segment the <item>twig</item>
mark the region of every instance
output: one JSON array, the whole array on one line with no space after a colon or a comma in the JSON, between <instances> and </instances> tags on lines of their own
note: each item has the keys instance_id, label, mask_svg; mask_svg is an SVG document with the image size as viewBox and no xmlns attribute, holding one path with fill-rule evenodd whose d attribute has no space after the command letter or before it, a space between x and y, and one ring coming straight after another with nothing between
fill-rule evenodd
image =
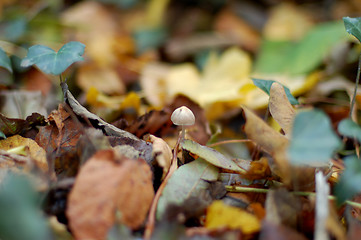
<instances>
[{"instance_id":1,"label":"twig","mask_svg":"<svg viewBox=\"0 0 361 240\"><path fill-rule=\"evenodd\" d=\"M237 139L235 140L226 140L218 142L211 144L208 145L208 147L215 147L215 146L227 144L232 143L237 143L252 142L253 144L253 141L249 139L243 139L237 140Z\"/></svg>"},{"instance_id":2,"label":"twig","mask_svg":"<svg viewBox=\"0 0 361 240\"><path fill-rule=\"evenodd\" d=\"M157 191L149 211L146 227L145 226L144 238L145 240L149 240L151 237L154 230L156 219L156 211L158 203L159 200L168 181L174 172L177 168L177 160L178 150L181 138L178 138L178 140L174 148L173 156L171 165L167 174Z\"/></svg>"},{"instance_id":3,"label":"twig","mask_svg":"<svg viewBox=\"0 0 361 240\"><path fill-rule=\"evenodd\" d=\"M359 82L360 77L361 65L361 54L360 54L358 63L358 67L356 81L355 85L354 92L351 103L349 116L352 120L352 115L354 106L357 93L357 90Z\"/></svg>"},{"instance_id":4,"label":"twig","mask_svg":"<svg viewBox=\"0 0 361 240\"><path fill-rule=\"evenodd\" d=\"M269 189L265 189L248 187L234 186L226 185L225 187L228 192L237 192L250 193L248 192L257 193L267 193L271 190ZM314 192L294 191L295 192L290 192L296 195L309 197L310 196L316 196L316 193ZM352 201L346 200L345 203L353 207L361 209L361 203L359 203ZM335 200L336 198L335 196L331 195L329 195L328 198L330 200Z\"/></svg>"}]
</instances>

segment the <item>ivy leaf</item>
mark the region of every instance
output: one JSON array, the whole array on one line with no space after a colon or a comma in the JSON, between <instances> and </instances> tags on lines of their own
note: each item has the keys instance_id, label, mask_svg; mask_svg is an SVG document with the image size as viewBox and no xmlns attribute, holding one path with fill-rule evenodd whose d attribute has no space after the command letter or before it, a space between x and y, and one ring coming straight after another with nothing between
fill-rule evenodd
<instances>
[{"instance_id":1,"label":"ivy leaf","mask_svg":"<svg viewBox=\"0 0 361 240\"><path fill-rule=\"evenodd\" d=\"M357 38L359 41L360 43L361 41L361 17L353 18L347 17L343 17L343 19L346 31L350 34Z\"/></svg>"},{"instance_id":2,"label":"ivy leaf","mask_svg":"<svg viewBox=\"0 0 361 240\"><path fill-rule=\"evenodd\" d=\"M182 166L177 170L174 173L169 180L163 191L163 193L159 200L157 207L157 218L160 219L165 211L166 207L170 204L181 204L188 198L192 196L199 196L202 192L208 188L209 184L207 181L213 181L217 180L218 176L218 168L214 166L199 158L191 163L186 164Z\"/></svg>"},{"instance_id":3,"label":"ivy leaf","mask_svg":"<svg viewBox=\"0 0 361 240\"><path fill-rule=\"evenodd\" d=\"M339 123L338 128L339 133L343 135L348 137L357 139L360 143L361 141L361 127L356 123L349 118L345 119L344 119Z\"/></svg>"},{"instance_id":4,"label":"ivy leaf","mask_svg":"<svg viewBox=\"0 0 361 240\"><path fill-rule=\"evenodd\" d=\"M340 148L342 143L333 130L329 119L326 114L319 110L312 110L308 111L304 111L297 114L295 118L292 130L292 136L288 152L291 164L298 165L310 165L315 167L324 165L328 163L336 149Z\"/></svg>"},{"instance_id":5,"label":"ivy leaf","mask_svg":"<svg viewBox=\"0 0 361 240\"><path fill-rule=\"evenodd\" d=\"M352 198L355 195L361 192L361 185L359 184L361 181L361 160L357 158L358 157L354 155L352 156L346 157L344 160L345 165L345 169L339 181L335 187L335 191L337 198L337 200L338 204L342 204L345 200Z\"/></svg>"},{"instance_id":6,"label":"ivy leaf","mask_svg":"<svg viewBox=\"0 0 361 240\"><path fill-rule=\"evenodd\" d=\"M28 67L35 64L39 69L45 73L49 74L58 75L65 71L72 63L79 61L84 60L82 56L84 52L85 45L79 42L72 41L66 44L57 52L50 48L42 45L35 45L29 48L27 56L22 60L21 65L23 67Z\"/></svg>"},{"instance_id":7,"label":"ivy leaf","mask_svg":"<svg viewBox=\"0 0 361 240\"><path fill-rule=\"evenodd\" d=\"M11 63L10 59L2 48L0 48L0 67L2 67L6 69L10 72L12 73L13 72L12 70Z\"/></svg>"},{"instance_id":8,"label":"ivy leaf","mask_svg":"<svg viewBox=\"0 0 361 240\"><path fill-rule=\"evenodd\" d=\"M260 79L252 78L252 80L255 86L256 86L266 93L268 95L270 95L270 89L273 83L277 81L271 80L264 80ZM292 105L298 105L299 103L297 99L292 95L289 88L283 85L284 89L288 99Z\"/></svg>"},{"instance_id":9,"label":"ivy leaf","mask_svg":"<svg viewBox=\"0 0 361 240\"><path fill-rule=\"evenodd\" d=\"M229 170L241 173L245 173L245 170L240 167L234 162L229 158L225 156L219 152L211 148L201 145L196 142L189 140L184 140L181 144L182 148L191 152L192 153L197 155L206 161L215 166L220 168Z\"/></svg>"}]
</instances>

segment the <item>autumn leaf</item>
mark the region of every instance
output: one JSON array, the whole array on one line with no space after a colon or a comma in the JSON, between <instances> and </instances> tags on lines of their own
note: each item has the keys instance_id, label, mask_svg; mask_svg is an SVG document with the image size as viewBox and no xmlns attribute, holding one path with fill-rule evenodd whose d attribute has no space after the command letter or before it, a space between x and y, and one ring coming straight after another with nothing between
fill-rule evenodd
<instances>
[{"instance_id":1,"label":"autumn leaf","mask_svg":"<svg viewBox=\"0 0 361 240\"><path fill-rule=\"evenodd\" d=\"M148 165L141 159L133 160L117 155L114 150L103 150L98 152L89 159L81 169L78 175L73 188L69 196L67 212L70 227L72 231L77 239L105 239L110 228L117 222L120 222L133 229L139 228L144 220L153 198L154 194L152 183L152 174ZM119 211L120 215L115 214Z\"/></svg>"}]
</instances>

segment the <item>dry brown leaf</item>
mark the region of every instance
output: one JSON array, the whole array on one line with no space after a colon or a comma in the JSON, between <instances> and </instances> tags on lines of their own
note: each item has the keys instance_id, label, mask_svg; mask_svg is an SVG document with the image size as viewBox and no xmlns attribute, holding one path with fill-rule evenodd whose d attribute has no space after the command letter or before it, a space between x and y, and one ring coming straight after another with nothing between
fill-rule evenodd
<instances>
[{"instance_id":1,"label":"dry brown leaf","mask_svg":"<svg viewBox=\"0 0 361 240\"><path fill-rule=\"evenodd\" d=\"M171 163L172 157L172 151L168 144L161 138L156 137L153 135L147 135L146 140L151 142L152 144L152 155L156 160L158 164L163 170L162 180L165 177L169 169Z\"/></svg>"},{"instance_id":2,"label":"dry brown leaf","mask_svg":"<svg viewBox=\"0 0 361 240\"><path fill-rule=\"evenodd\" d=\"M0 141L0 149L7 151L14 148L22 146L25 146L27 151L27 156L29 156L34 162L34 164L38 166L43 172L47 172L48 170L48 165L46 157L46 153L44 149L39 146L35 141L29 138L25 138L19 135L15 135L13 136L8 138Z\"/></svg>"},{"instance_id":3,"label":"dry brown leaf","mask_svg":"<svg viewBox=\"0 0 361 240\"><path fill-rule=\"evenodd\" d=\"M276 164L275 169L272 169L273 171L285 180L285 182L289 182L290 178L289 167L286 151L289 141L286 137L276 131L269 126L264 121L251 111L244 107L243 106L243 111L246 119L246 123L244 126L244 130L248 138L250 139L263 149L265 151L272 155L274 159Z\"/></svg>"},{"instance_id":4,"label":"dry brown leaf","mask_svg":"<svg viewBox=\"0 0 361 240\"><path fill-rule=\"evenodd\" d=\"M292 129L293 120L295 116L295 112L292 106L289 101L282 85L276 82L274 82L271 87L270 91L269 110L272 116L282 128L286 135L290 134Z\"/></svg>"},{"instance_id":5,"label":"dry brown leaf","mask_svg":"<svg viewBox=\"0 0 361 240\"><path fill-rule=\"evenodd\" d=\"M144 220L154 196L154 192L152 182L152 174L150 168L143 159L132 160L116 155L116 151L110 149L99 151L85 163L78 175L73 188L69 196L68 201L67 215L69 219L69 225L76 239L105 239L109 230L117 220L122 223L135 230L140 227ZM117 210L121 213L118 220Z\"/></svg>"}]
</instances>

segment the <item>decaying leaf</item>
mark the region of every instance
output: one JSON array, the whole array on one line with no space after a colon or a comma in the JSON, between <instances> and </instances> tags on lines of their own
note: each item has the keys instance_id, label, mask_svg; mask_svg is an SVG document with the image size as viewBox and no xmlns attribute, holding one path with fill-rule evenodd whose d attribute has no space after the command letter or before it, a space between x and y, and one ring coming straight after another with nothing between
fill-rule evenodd
<instances>
[{"instance_id":1,"label":"decaying leaf","mask_svg":"<svg viewBox=\"0 0 361 240\"><path fill-rule=\"evenodd\" d=\"M292 128L293 121L295 114L295 112L291 104L288 99L283 86L280 84L276 82L274 82L271 87L270 94L269 106L269 110L272 116L282 128L286 135L290 133Z\"/></svg>"},{"instance_id":2,"label":"decaying leaf","mask_svg":"<svg viewBox=\"0 0 361 240\"><path fill-rule=\"evenodd\" d=\"M245 234L251 234L259 231L261 226L259 220L253 215L239 208L227 205L222 202L223 201L217 200L219 201L215 201L208 207L207 212L205 224L206 228L210 229L223 228L225 227L229 229L237 229L241 230Z\"/></svg>"},{"instance_id":3,"label":"decaying leaf","mask_svg":"<svg viewBox=\"0 0 361 240\"><path fill-rule=\"evenodd\" d=\"M38 126L43 126L45 123L45 117L37 113L34 113L26 118L25 120L16 118L9 118L0 113L0 130L4 135L9 136L21 133L24 133L29 130L33 127Z\"/></svg>"},{"instance_id":4,"label":"decaying leaf","mask_svg":"<svg viewBox=\"0 0 361 240\"><path fill-rule=\"evenodd\" d=\"M69 196L68 203L67 215L69 219L69 225L76 239L105 239L108 232L115 222L120 222L133 229L139 228L143 222L146 216L154 195L152 184L152 174L148 165L141 159L133 160L117 155L114 150L103 150L97 152L92 158L87 161L80 171L77 177L73 188ZM116 214L119 210L120 214Z\"/></svg>"},{"instance_id":5,"label":"decaying leaf","mask_svg":"<svg viewBox=\"0 0 361 240\"><path fill-rule=\"evenodd\" d=\"M48 120L51 124L40 128L35 140L47 153L51 160L55 165L55 170L57 174L61 173L64 175L74 176L78 168L79 163L79 159L77 155L76 146L80 137L83 132L83 129L79 123L72 118L68 110L64 109L63 105L59 105L58 110L55 110L49 115Z\"/></svg>"},{"instance_id":6,"label":"decaying leaf","mask_svg":"<svg viewBox=\"0 0 361 240\"><path fill-rule=\"evenodd\" d=\"M225 156L219 152L211 148L204 146L201 145L196 142L189 140L185 140L181 142L181 147L186 150L191 152L192 153L197 155L209 163L217 167L228 170L240 173L245 173L245 170L240 167L231 159Z\"/></svg>"},{"instance_id":7,"label":"decaying leaf","mask_svg":"<svg viewBox=\"0 0 361 240\"><path fill-rule=\"evenodd\" d=\"M179 205L191 196L196 197L200 195L209 185L209 181L213 181L217 180L218 176L218 168L199 158L192 162L184 165L178 168L171 177L168 182L163 191L163 193L159 200L157 207L157 218L160 219L163 215L167 206L170 204L174 204Z\"/></svg>"},{"instance_id":8,"label":"decaying leaf","mask_svg":"<svg viewBox=\"0 0 361 240\"><path fill-rule=\"evenodd\" d=\"M20 146L24 146L26 149L26 155L30 157L34 162L34 164L38 166L43 172L47 172L49 169L48 170L48 165L46 157L46 153L44 149L39 146L35 141L29 138L25 138L20 136L21 135L16 135L0 141L0 149L7 151L9 150Z\"/></svg>"},{"instance_id":9,"label":"decaying leaf","mask_svg":"<svg viewBox=\"0 0 361 240\"><path fill-rule=\"evenodd\" d=\"M63 82L61 84L64 96L64 98L76 115L92 121L90 122L94 122L94 127L99 128L105 131L107 135L112 136L123 136L137 140L139 139L132 134L126 131L120 129L106 122L96 115L90 112L79 103L74 97L68 89L67 83Z\"/></svg>"}]
</instances>

